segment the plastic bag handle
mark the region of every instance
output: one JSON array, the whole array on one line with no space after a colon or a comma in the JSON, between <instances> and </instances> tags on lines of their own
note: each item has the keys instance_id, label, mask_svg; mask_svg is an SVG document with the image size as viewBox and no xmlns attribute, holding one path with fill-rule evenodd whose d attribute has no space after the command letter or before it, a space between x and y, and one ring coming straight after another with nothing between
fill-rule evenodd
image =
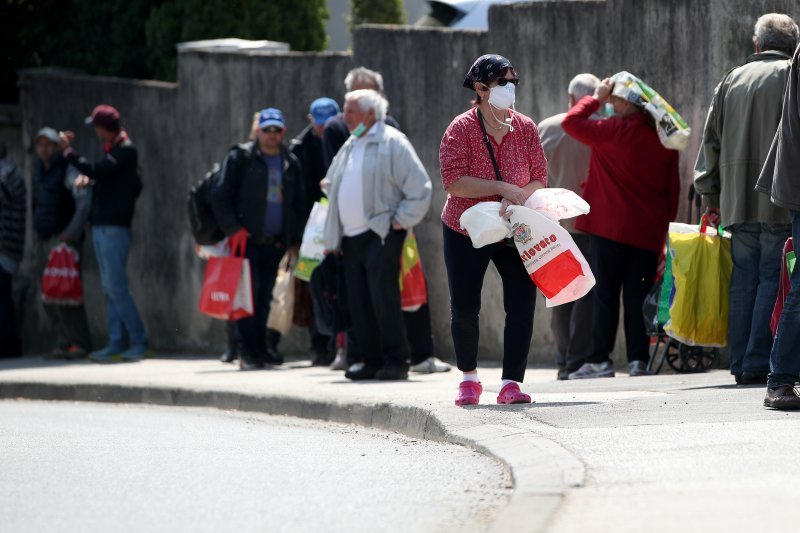
<instances>
[{"instance_id":1,"label":"plastic bag handle","mask_svg":"<svg viewBox=\"0 0 800 533\"><path fill-rule=\"evenodd\" d=\"M247 240L247 234L245 230L241 230L228 238L228 245L230 249L231 256L239 257L243 257L245 256Z\"/></svg>"},{"instance_id":2,"label":"plastic bag handle","mask_svg":"<svg viewBox=\"0 0 800 533\"><path fill-rule=\"evenodd\" d=\"M708 216L705 214L701 216L700 226L699 224L698 229L701 234L706 234L706 230L709 225ZM718 225L716 229L719 236L723 236L723 229Z\"/></svg>"}]
</instances>

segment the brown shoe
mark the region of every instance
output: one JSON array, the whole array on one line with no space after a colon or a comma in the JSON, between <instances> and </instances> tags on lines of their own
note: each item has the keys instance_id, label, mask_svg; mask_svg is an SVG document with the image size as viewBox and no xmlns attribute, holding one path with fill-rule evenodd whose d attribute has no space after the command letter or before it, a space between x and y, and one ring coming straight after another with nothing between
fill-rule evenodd
<instances>
[{"instance_id":1,"label":"brown shoe","mask_svg":"<svg viewBox=\"0 0 800 533\"><path fill-rule=\"evenodd\" d=\"M770 408L781 410L800 410L800 396L795 389L793 385L784 385L774 389L768 388L766 396L764 400L764 406Z\"/></svg>"},{"instance_id":2,"label":"brown shoe","mask_svg":"<svg viewBox=\"0 0 800 533\"><path fill-rule=\"evenodd\" d=\"M67 359L69 354L67 348L57 347L43 357L47 360Z\"/></svg>"},{"instance_id":3,"label":"brown shoe","mask_svg":"<svg viewBox=\"0 0 800 533\"><path fill-rule=\"evenodd\" d=\"M88 358L88 353L86 350L75 344L73 344L67 349L67 353L65 359L74 360Z\"/></svg>"}]
</instances>

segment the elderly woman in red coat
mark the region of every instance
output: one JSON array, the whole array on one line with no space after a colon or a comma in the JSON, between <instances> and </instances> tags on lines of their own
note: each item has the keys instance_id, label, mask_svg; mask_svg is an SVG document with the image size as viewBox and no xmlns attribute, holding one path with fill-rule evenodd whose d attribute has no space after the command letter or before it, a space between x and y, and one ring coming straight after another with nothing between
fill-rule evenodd
<instances>
[{"instance_id":1,"label":"elderly woman in red coat","mask_svg":"<svg viewBox=\"0 0 800 533\"><path fill-rule=\"evenodd\" d=\"M570 379L613 377L615 373L610 354L614 347L619 318L620 296L622 292L627 357L631 376L644 375L649 354L649 340L646 334L641 312L643 302L655 279L659 254L663 248L669 224L676 217L680 186L677 151L663 148L651 117L645 110L622 98L612 95L613 81L605 78L592 96L585 96L569 111L563 122L563 130L591 148L590 168L583 195L591 207L591 212L577 220L575 228L590 234L593 249L591 266L597 282L593 294L593 351L583 366L569 375ZM590 119L608 100L614 107L614 116L603 120Z\"/></svg>"}]
</instances>

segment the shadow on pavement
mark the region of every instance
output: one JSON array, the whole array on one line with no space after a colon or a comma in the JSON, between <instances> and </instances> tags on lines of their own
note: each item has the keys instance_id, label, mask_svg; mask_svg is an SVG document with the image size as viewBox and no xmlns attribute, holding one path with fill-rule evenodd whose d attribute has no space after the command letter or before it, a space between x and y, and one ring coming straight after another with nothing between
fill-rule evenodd
<instances>
[{"instance_id":1,"label":"shadow on pavement","mask_svg":"<svg viewBox=\"0 0 800 533\"><path fill-rule=\"evenodd\" d=\"M530 404L482 405L466 406L462 408L469 410L507 411L521 411L545 407L566 407L577 406L594 405L602 402L546 402L539 403L535 402Z\"/></svg>"}]
</instances>

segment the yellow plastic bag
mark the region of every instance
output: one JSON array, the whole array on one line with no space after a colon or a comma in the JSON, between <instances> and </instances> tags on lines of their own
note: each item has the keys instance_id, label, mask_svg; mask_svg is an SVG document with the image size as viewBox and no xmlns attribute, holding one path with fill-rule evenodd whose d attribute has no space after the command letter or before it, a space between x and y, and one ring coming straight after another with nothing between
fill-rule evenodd
<instances>
[{"instance_id":1,"label":"yellow plastic bag","mask_svg":"<svg viewBox=\"0 0 800 533\"><path fill-rule=\"evenodd\" d=\"M669 242L674 280L675 294L670 310L670 318L664 328L667 334L682 343L695 346L724 347L727 343L729 304L729 289L732 267L730 233L718 233L714 228L700 228L692 225L672 223L669 230Z\"/></svg>"}]
</instances>

